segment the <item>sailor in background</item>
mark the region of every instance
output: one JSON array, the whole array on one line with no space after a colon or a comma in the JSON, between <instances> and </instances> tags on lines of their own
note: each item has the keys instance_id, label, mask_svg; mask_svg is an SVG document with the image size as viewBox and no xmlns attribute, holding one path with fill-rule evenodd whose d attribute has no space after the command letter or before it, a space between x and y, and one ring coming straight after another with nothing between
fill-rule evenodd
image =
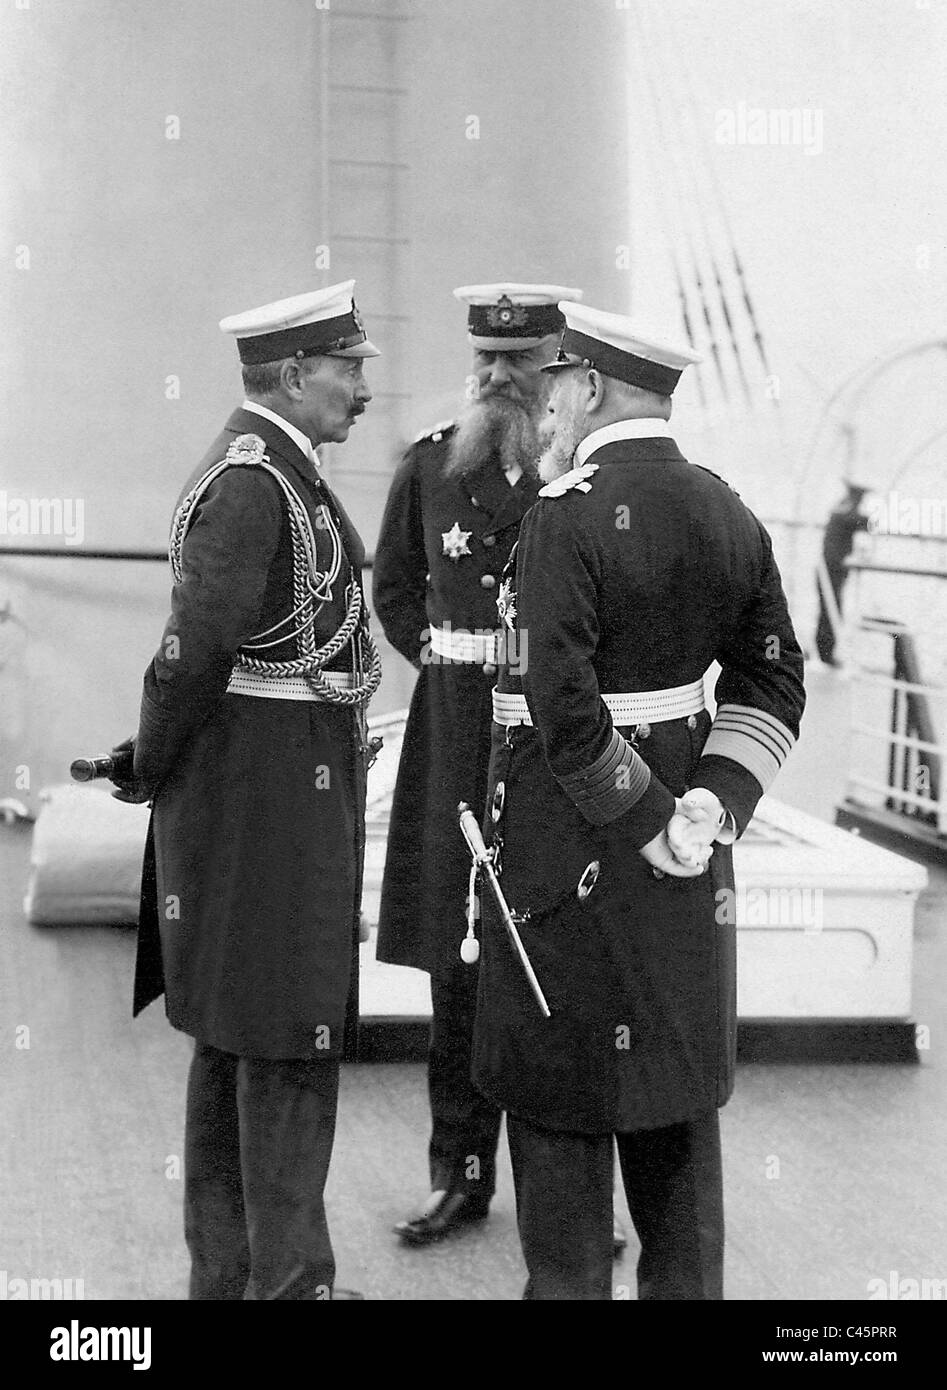
<instances>
[{"instance_id":1,"label":"sailor in background","mask_svg":"<svg viewBox=\"0 0 947 1390\"><path fill-rule=\"evenodd\" d=\"M725 482L683 458L667 427L674 387L693 355L641 338L626 318L565 303L566 327L556 363L540 497L527 517L501 592L501 613L530 651L522 674L503 668L498 684L485 826L497 852L502 886L552 1013L544 1019L490 903L486 902L472 1076L481 1091L506 1111L529 1299L610 1299L613 1136L640 1244L639 1299L720 1299L723 1287L723 1210L717 1109L732 1093L736 1040L734 883L729 842L742 833L797 737L804 700L801 658L766 531ZM702 676L715 659L721 665L714 720L704 707Z\"/></svg>"},{"instance_id":2,"label":"sailor in background","mask_svg":"<svg viewBox=\"0 0 947 1390\"><path fill-rule=\"evenodd\" d=\"M870 489L854 482L845 481L845 497L832 511L827 521L823 536L823 558L837 609L841 611L843 589L848 576L845 562L853 552L856 535L869 529L869 517L862 509L863 500ZM838 665L835 656L835 631L829 614L828 605L820 583L818 587L819 613L815 641L818 658L828 665Z\"/></svg>"},{"instance_id":3,"label":"sailor in background","mask_svg":"<svg viewBox=\"0 0 947 1390\"><path fill-rule=\"evenodd\" d=\"M395 475L383 519L373 569L373 603L390 643L420 672L413 694L393 800L377 942L378 959L430 972L433 1013L428 1075L432 1125L429 1155L432 1196L420 1214L396 1228L404 1241L423 1245L486 1215L494 1189L500 1110L479 1096L470 1082L470 1051L478 972L461 962L469 863L457 826L457 804L461 799L483 806L492 720L491 691L504 657L519 655L498 649L496 600L501 574L523 518L537 496L538 423L544 414L550 385L539 369L553 353L564 321L556 301L578 299L581 292L559 286L503 283L458 288L454 295L468 306L468 328L473 357L467 405L456 421L441 424L414 441Z\"/></svg>"},{"instance_id":4,"label":"sailor in background","mask_svg":"<svg viewBox=\"0 0 947 1390\"><path fill-rule=\"evenodd\" d=\"M350 281L225 319L219 326L237 339L246 395L184 488L172 527L173 610L145 680L128 800L154 799L144 870L134 1012L164 992L169 1022L196 1040L188 1085L185 1143L185 1234L191 1257L191 1299L319 1300L351 1296L334 1288L335 1264L322 1200L335 1128L339 1067L347 1025L357 1022L357 946L364 835L366 755L364 707L381 678L361 589L362 543L320 473L316 445L343 441L370 400L362 359L378 355L361 325Z\"/></svg>"}]
</instances>

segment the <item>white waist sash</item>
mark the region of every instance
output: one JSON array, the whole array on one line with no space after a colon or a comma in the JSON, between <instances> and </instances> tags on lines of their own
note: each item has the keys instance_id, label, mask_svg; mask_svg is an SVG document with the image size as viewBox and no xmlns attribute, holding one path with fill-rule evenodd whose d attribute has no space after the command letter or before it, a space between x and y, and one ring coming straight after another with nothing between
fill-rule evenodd
<instances>
[{"instance_id":1,"label":"white waist sash","mask_svg":"<svg viewBox=\"0 0 947 1390\"><path fill-rule=\"evenodd\" d=\"M265 698L304 701L325 702L323 696L313 688L304 676L264 676L243 667L235 666L225 693ZM320 676L329 685L338 690L350 690L356 687L355 677L349 672L321 671Z\"/></svg>"},{"instance_id":2,"label":"white waist sash","mask_svg":"<svg viewBox=\"0 0 947 1390\"><path fill-rule=\"evenodd\" d=\"M430 624L430 637L431 649L435 655L455 661L498 665L498 651L497 634L493 632L484 633L443 628Z\"/></svg>"},{"instance_id":3,"label":"white waist sash","mask_svg":"<svg viewBox=\"0 0 947 1390\"><path fill-rule=\"evenodd\" d=\"M608 693L600 695L616 726L665 722L697 714L705 708L703 679L682 686L636 693ZM509 726L533 723L524 696L493 690L493 719L498 725Z\"/></svg>"}]
</instances>

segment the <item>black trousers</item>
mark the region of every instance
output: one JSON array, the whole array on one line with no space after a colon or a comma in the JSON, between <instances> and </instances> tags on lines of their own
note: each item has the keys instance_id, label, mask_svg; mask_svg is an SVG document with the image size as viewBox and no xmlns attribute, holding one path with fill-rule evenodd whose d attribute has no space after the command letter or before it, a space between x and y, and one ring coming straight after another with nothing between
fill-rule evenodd
<instances>
[{"instance_id":1,"label":"black trousers","mask_svg":"<svg viewBox=\"0 0 947 1390\"><path fill-rule=\"evenodd\" d=\"M617 1148L629 1209L642 1247L637 1269L639 1300L714 1300L723 1298L723 1203L718 1114L716 1110L699 1120L660 1129L594 1136L545 1130L508 1113L507 1130L515 1184L519 1233L529 1276L524 1298L535 1300L611 1300L612 1292L613 1143Z\"/></svg>"},{"instance_id":2,"label":"black trousers","mask_svg":"<svg viewBox=\"0 0 947 1390\"><path fill-rule=\"evenodd\" d=\"M242 1058L196 1042L188 1080L185 1143L185 1235L192 1262L189 1297L196 1300L330 1300L336 1271L323 1200L335 1129L339 1076L339 1062Z\"/></svg>"},{"instance_id":3,"label":"black trousers","mask_svg":"<svg viewBox=\"0 0 947 1390\"><path fill-rule=\"evenodd\" d=\"M502 1112L478 1093L470 1080L473 1030L476 1007L478 969L459 960L456 964L431 974L432 1020L428 1073L432 1128L429 1157L432 1190L461 1191L489 1202L495 1191L497 1150Z\"/></svg>"}]
</instances>

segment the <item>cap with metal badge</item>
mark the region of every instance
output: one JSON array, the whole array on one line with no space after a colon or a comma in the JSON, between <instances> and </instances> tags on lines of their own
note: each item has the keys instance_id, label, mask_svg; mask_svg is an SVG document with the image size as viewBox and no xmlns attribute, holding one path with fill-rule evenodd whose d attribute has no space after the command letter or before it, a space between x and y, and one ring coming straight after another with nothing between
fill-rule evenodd
<instances>
[{"instance_id":1,"label":"cap with metal badge","mask_svg":"<svg viewBox=\"0 0 947 1390\"><path fill-rule=\"evenodd\" d=\"M565 322L562 311L562 302L580 300L582 290L556 285L499 282L494 284L462 286L453 291L455 297L468 305L468 339L476 350L491 352L516 351L532 348L544 337L561 332Z\"/></svg>"},{"instance_id":2,"label":"cap with metal badge","mask_svg":"<svg viewBox=\"0 0 947 1390\"><path fill-rule=\"evenodd\" d=\"M220 330L236 338L241 362L248 365L316 355L363 358L381 355L369 340L353 297L354 279L323 289L287 298L220 320Z\"/></svg>"}]
</instances>

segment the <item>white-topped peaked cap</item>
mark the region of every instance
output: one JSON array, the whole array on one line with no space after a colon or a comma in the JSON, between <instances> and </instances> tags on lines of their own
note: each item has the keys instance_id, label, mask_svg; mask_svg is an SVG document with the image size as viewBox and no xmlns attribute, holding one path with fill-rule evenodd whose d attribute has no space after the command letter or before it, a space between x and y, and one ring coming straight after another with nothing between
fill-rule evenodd
<instances>
[{"instance_id":1,"label":"white-topped peaked cap","mask_svg":"<svg viewBox=\"0 0 947 1390\"><path fill-rule=\"evenodd\" d=\"M220 320L220 329L236 338L241 362L247 364L270 362L294 356L327 355L349 357L368 357L380 355L379 350L369 341L353 297L354 280L349 280L323 289L293 296Z\"/></svg>"},{"instance_id":2,"label":"white-topped peaked cap","mask_svg":"<svg viewBox=\"0 0 947 1390\"><path fill-rule=\"evenodd\" d=\"M582 290L555 285L502 282L500 283L457 287L453 292L455 297L468 305L468 334L471 345L482 351L513 351L531 348L542 338L561 331L565 324L560 303L581 300Z\"/></svg>"},{"instance_id":3,"label":"white-topped peaked cap","mask_svg":"<svg viewBox=\"0 0 947 1390\"><path fill-rule=\"evenodd\" d=\"M702 361L701 355L686 347L673 345L645 333L628 317L568 302L560 304L566 322L556 361L543 366L544 371L573 366L592 366L606 375L661 395L671 395L685 367Z\"/></svg>"}]
</instances>

